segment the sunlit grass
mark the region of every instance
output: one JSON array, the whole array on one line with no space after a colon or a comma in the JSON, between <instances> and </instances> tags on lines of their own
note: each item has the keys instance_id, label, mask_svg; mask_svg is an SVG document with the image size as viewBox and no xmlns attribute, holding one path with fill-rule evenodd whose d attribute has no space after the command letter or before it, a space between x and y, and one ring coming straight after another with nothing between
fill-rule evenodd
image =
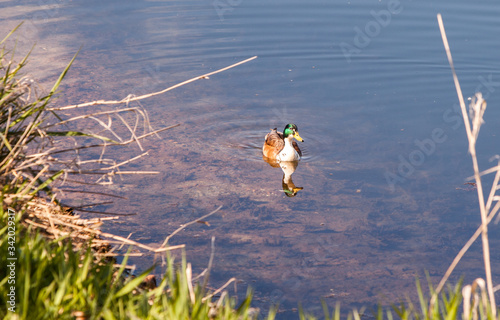
<instances>
[{"instance_id":1,"label":"sunlit grass","mask_svg":"<svg viewBox=\"0 0 500 320\"><path fill-rule=\"evenodd\" d=\"M112 262L98 262L91 249L75 252L70 239L58 239L49 241L37 231L27 229L17 219L15 227L17 231L15 238L17 265L15 273L16 312L10 312L4 307L0 308L0 319L73 319L77 314L83 319L245 319L254 319L256 313L250 306L252 296L251 291L238 306L235 299L225 294L214 300L206 298L208 291L202 286L196 283L191 290L188 281L187 265L184 255L180 263L175 263L174 259L167 254L167 270L158 286L150 291L139 286L150 272L151 268L134 277L128 275L126 271L127 257L122 263L120 268L115 268ZM0 269L0 305L8 306L8 294L12 285L8 283L10 274L3 260ZM6 258L8 250L7 226L2 223L0 230L0 255ZM0 217L2 222L7 220L7 212L2 210ZM273 312L268 317L273 319Z\"/></svg>"}]
</instances>

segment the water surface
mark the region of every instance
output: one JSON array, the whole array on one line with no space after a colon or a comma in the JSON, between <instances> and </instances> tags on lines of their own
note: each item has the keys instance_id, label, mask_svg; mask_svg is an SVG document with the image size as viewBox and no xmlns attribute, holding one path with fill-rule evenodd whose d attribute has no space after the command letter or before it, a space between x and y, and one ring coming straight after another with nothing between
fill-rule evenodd
<instances>
[{"instance_id":1,"label":"water surface","mask_svg":"<svg viewBox=\"0 0 500 320\"><path fill-rule=\"evenodd\" d=\"M499 17L500 7L494 0L473 4L467 1L400 1L275 1L223 1L222 10L209 1L113 1L59 2L44 6L6 1L0 3L9 27L24 19L26 28L21 30L20 44L29 47L37 41L30 72L49 84L75 52L82 46L77 60L65 82L59 104L100 99L115 99L152 92L258 54L259 59L143 102L154 128L180 123L182 125L144 143L151 155L131 165L128 169L160 171L158 176L126 177L110 189L129 198L97 209L138 214L106 227L110 232L132 237L146 244L158 244L180 225L222 206L222 210L208 219L210 226L197 223L173 238L172 244L186 243L188 259L199 273L208 264L211 236L216 236L216 252L211 286L217 287L233 276L239 278L238 294L244 294L248 285L255 290L256 305L266 310L271 304L280 303L280 318L287 319L300 302L313 312L320 310L320 298L332 306L339 301L346 307L392 302L408 293L413 295L415 277L428 271L432 280L437 283L454 257L480 223L475 190L463 184L472 173L463 124L457 107L457 99L435 16L442 12L462 89L467 97L481 90L489 102L478 146L480 167L487 168L497 151L500 113ZM264 136L272 127L282 129L289 122L296 123L305 142L300 144L305 156L292 176L295 185L303 188L293 197L287 197L282 190L283 172L263 161L260 151ZM475 244L458 268L454 280L466 273L466 282L481 275L481 246ZM499 265L498 224L491 227L493 265ZM110 151L114 156L126 159L140 152L132 147ZM153 263L152 255L134 261L143 268Z\"/></svg>"}]
</instances>

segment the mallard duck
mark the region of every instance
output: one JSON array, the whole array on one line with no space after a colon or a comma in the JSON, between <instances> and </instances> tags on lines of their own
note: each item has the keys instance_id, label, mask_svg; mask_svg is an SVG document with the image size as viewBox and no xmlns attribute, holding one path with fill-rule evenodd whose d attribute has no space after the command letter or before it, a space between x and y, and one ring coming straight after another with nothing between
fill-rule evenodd
<instances>
[{"instance_id":1,"label":"mallard duck","mask_svg":"<svg viewBox=\"0 0 500 320\"><path fill-rule=\"evenodd\" d=\"M287 124L283 132L284 133L278 132L276 128L271 130L272 131L265 136L265 142L263 146L263 155L268 158L273 160L282 161L293 161L300 160L302 153L297 144L293 139L294 138L301 142L305 141L299 135L297 126L294 124Z\"/></svg>"}]
</instances>

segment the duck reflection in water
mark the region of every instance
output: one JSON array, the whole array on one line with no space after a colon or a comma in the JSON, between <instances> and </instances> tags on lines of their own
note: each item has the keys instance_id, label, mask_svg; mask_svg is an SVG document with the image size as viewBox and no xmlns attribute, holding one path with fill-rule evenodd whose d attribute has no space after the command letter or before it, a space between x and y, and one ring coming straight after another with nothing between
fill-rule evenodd
<instances>
[{"instance_id":1,"label":"duck reflection in water","mask_svg":"<svg viewBox=\"0 0 500 320\"><path fill-rule=\"evenodd\" d=\"M274 167L281 167L284 173L282 183L284 193L289 197L294 197L298 191L304 189L301 187L296 187L293 182L291 177L298 165L299 160L301 159L302 153L297 143L293 139L303 142L304 141L299 135L297 126L294 124L287 124L283 132L284 133L278 132L276 128L271 130L272 131L265 136L265 141L263 147L263 159Z\"/></svg>"},{"instance_id":2,"label":"duck reflection in water","mask_svg":"<svg viewBox=\"0 0 500 320\"><path fill-rule=\"evenodd\" d=\"M294 197L299 191L304 189L301 187L296 187L292 180L292 175L295 171L299 163L299 160L293 161L281 161L281 162L264 157L263 156L263 160L267 162L270 166L275 167L279 167L283 170L282 187L284 192L286 196L290 197Z\"/></svg>"}]
</instances>

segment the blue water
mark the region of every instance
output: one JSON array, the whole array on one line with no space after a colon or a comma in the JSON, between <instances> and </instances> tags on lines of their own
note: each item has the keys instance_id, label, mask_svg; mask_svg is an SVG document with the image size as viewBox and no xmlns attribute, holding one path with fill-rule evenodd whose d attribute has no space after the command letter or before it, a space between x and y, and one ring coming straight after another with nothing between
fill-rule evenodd
<instances>
[{"instance_id":1,"label":"blue water","mask_svg":"<svg viewBox=\"0 0 500 320\"><path fill-rule=\"evenodd\" d=\"M247 285L255 289L256 304L264 310L279 301L283 319L288 319L301 300L313 312L319 311L321 297L333 306L338 300L346 307L392 302L414 291L414 278L427 270L435 283L480 222L475 191L462 183L473 174L464 127L451 74L439 32L436 13L442 14L460 83L466 99L480 90L489 102L477 147L480 167L484 170L493 164L488 160L498 152L500 119L500 38L500 5L494 1L445 1L438 3L427 1L219 1L112 1L58 2L33 9L23 2L9 22L25 20L24 43L37 42L59 46L58 58L67 61L82 46L78 59L67 77L60 103L122 98L130 93L145 94L257 55L256 60L141 103L150 115L153 128L181 122L181 126L161 134L162 140L152 139L145 145L152 154L131 168L161 171L160 175L145 178L127 177L114 190L130 199L100 209L140 213L117 224L108 226L110 232L133 236L148 244L157 244L180 225L223 205L221 212L209 218L210 226L195 225L182 232L173 242L186 244L188 258L200 272L208 262L211 236L216 236L216 251L212 285L217 287L233 276L242 279L237 294L243 294ZM292 198L283 196L281 170L261 161L260 149L264 135L273 127L283 128L287 122L296 123L305 142L300 144L306 154L293 176L295 185L305 188ZM466 281L482 275L481 245L474 245L453 278L466 274ZM498 225L491 225L493 265L498 264ZM114 156L130 157L139 150L119 150ZM150 256L135 262L145 267L153 261ZM14 5L4 1L2 11ZM34 65L42 54L35 52Z\"/></svg>"}]
</instances>

